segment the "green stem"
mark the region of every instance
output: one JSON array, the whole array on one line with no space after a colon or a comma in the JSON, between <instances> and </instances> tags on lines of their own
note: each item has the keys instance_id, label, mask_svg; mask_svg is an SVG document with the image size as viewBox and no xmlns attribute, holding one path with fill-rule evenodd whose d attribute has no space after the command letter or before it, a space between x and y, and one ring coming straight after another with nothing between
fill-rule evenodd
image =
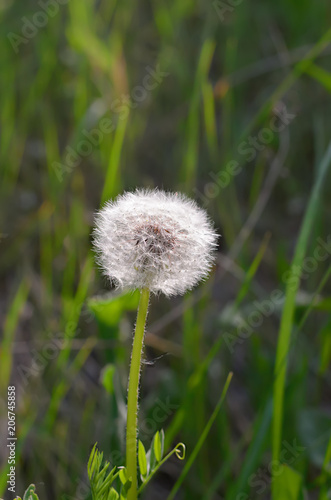
<instances>
[{"instance_id":1,"label":"green stem","mask_svg":"<svg viewBox=\"0 0 331 500\"><path fill-rule=\"evenodd\" d=\"M128 390L127 421L126 444L126 465L128 476L132 480L132 484L128 492L127 500L137 500L137 425L138 403L138 395L140 374L141 358L143 346L143 342L147 315L150 291L147 289L142 289L141 291L136 325L133 344L130 370Z\"/></svg>"}]
</instances>

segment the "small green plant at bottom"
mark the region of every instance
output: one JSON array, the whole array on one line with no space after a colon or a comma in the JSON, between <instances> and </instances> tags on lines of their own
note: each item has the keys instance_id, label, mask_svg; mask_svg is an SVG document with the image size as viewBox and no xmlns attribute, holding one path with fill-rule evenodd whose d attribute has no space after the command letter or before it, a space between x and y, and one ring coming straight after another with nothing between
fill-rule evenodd
<instances>
[{"instance_id":1,"label":"small green plant at bottom","mask_svg":"<svg viewBox=\"0 0 331 500\"><path fill-rule=\"evenodd\" d=\"M87 469L91 487L92 497L93 500L127 500L127 493L131 486L132 478L128 477L128 473L125 467L115 467L108 472L110 463L108 462L103 463L103 452L98 451L97 442L93 448L90 455ZM182 461L185 457L185 445L179 442L168 454L164 456L164 430L155 432L150 448L147 453L143 444L139 439L138 446L138 460L141 483L137 493L141 493L144 488L161 466L174 454Z\"/></svg>"},{"instance_id":2,"label":"small green plant at bottom","mask_svg":"<svg viewBox=\"0 0 331 500\"><path fill-rule=\"evenodd\" d=\"M35 491L35 485L31 483L25 492L23 498L23 500L39 500L39 498ZM14 500L22 500L20 496L16 496Z\"/></svg>"}]
</instances>

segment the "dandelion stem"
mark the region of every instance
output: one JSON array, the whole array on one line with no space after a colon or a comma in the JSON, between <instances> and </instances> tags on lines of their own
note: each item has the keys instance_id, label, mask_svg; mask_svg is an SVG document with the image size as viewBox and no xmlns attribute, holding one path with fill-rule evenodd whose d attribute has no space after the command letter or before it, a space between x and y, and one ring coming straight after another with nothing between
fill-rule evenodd
<instances>
[{"instance_id":1,"label":"dandelion stem","mask_svg":"<svg viewBox=\"0 0 331 500\"><path fill-rule=\"evenodd\" d=\"M140 373L142 349L147 315L150 291L147 289L142 289L141 291L132 351L128 390L127 421L126 444L126 465L128 476L132 480L132 484L128 492L127 500L137 500L137 425L138 403L138 396Z\"/></svg>"}]
</instances>

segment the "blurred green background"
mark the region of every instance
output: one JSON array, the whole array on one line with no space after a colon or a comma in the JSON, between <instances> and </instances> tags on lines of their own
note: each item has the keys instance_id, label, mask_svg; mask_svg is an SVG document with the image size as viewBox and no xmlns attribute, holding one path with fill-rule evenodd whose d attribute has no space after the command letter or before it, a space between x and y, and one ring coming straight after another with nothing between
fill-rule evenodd
<instances>
[{"instance_id":1,"label":"blurred green background","mask_svg":"<svg viewBox=\"0 0 331 500\"><path fill-rule=\"evenodd\" d=\"M7 385L17 386L17 494L34 481L41 499L89 498L86 471L87 457L96 440L112 464L123 464L126 388L137 295L115 296L94 263L90 237L94 213L104 201L137 186L182 191L207 209L221 235L216 268L208 281L182 299L152 298L141 387L140 422L142 442L148 447L155 431L164 427L168 446L183 440L191 454L216 405L229 372L235 373L225 401L176 498L242 500L271 498L271 472L275 472L275 500L330 499L331 415L330 177L331 67L330 2L229 0L205 2L155 0L150 2L55 0L42 2L1 0L1 19L1 197L1 304L2 331L0 356L1 414L1 470L0 495L13 498L6 490ZM185 465L172 457L146 489L144 499L166 499ZM289 466L280 470L278 458ZM302 266L302 282L296 279Z\"/></svg>"}]
</instances>

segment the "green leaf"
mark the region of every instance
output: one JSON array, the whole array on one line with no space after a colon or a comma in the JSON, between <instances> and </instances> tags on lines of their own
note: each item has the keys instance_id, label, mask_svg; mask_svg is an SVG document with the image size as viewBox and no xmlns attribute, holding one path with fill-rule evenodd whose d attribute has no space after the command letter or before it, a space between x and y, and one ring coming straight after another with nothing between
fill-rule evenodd
<instances>
[{"instance_id":1,"label":"green leaf","mask_svg":"<svg viewBox=\"0 0 331 500\"><path fill-rule=\"evenodd\" d=\"M149 482L161 466L174 454L176 454L176 455L179 460L184 460L185 456L186 448L184 444L180 442L153 468L148 476L145 480L140 486L138 492L139 495L143 489ZM148 457L151 453L151 449L147 454ZM154 459L155 461L155 456Z\"/></svg>"},{"instance_id":2,"label":"green leaf","mask_svg":"<svg viewBox=\"0 0 331 500\"><path fill-rule=\"evenodd\" d=\"M116 370L115 365L111 364L107 364L103 369L101 373L101 381L108 394L112 395L114 392L114 386L113 382L114 376Z\"/></svg>"},{"instance_id":3,"label":"green leaf","mask_svg":"<svg viewBox=\"0 0 331 500\"><path fill-rule=\"evenodd\" d=\"M161 443L159 431L157 431L154 437L153 445L154 449L154 452L156 460L158 463L161 459Z\"/></svg>"},{"instance_id":4,"label":"green leaf","mask_svg":"<svg viewBox=\"0 0 331 500\"><path fill-rule=\"evenodd\" d=\"M147 454L147 458L149 463L150 471L153 471L157 464L157 460L155 454L155 449L154 444L156 433L153 437L152 441L151 446Z\"/></svg>"},{"instance_id":5,"label":"green leaf","mask_svg":"<svg viewBox=\"0 0 331 500\"><path fill-rule=\"evenodd\" d=\"M117 500L119 499L119 495L114 488L111 488L111 489L108 496L107 500Z\"/></svg>"},{"instance_id":6,"label":"green leaf","mask_svg":"<svg viewBox=\"0 0 331 500\"><path fill-rule=\"evenodd\" d=\"M163 454L164 446L164 432L162 429L161 432L157 431L154 437L154 439L153 444L155 457L157 462L160 462L162 458Z\"/></svg>"},{"instance_id":7,"label":"green leaf","mask_svg":"<svg viewBox=\"0 0 331 500\"><path fill-rule=\"evenodd\" d=\"M119 477L122 484L125 485L127 482L128 481L127 470L125 467L121 467L123 468L120 468Z\"/></svg>"},{"instance_id":8,"label":"green leaf","mask_svg":"<svg viewBox=\"0 0 331 500\"><path fill-rule=\"evenodd\" d=\"M87 468L88 470L88 476L90 480L92 496L93 500L108 500L111 490L111 486L115 479L119 474L119 472L116 472L117 467L116 466L109 472L107 472L110 465L110 463L106 461L102 467L103 457L103 453L97 449L97 442L93 448L90 455Z\"/></svg>"},{"instance_id":9,"label":"green leaf","mask_svg":"<svg viewBox=\"0 0 331 500\"><path fill-rule=\"evenodd\" d=\"M128 477L128 473L126 468L125 467L121 467L119 473L119 477L122 484L120 495L121 500L122 500L123 497L125 500L128 491L131 486L132 482L131 476L129 479Z\"/></svg>"},{"instance_id":10,"label":"green leaf","mask_svg":"<svg viewBox=\"0 0 331 500\"><path fill-rule=\"evenodd\" d=\"M87 465L89 479L91 480L95 473L95 469L98 455L96 447L97 447L97 443L96 442L90 454L90 456L88 462L88 467Z\"/></svg>"},{"instance_id":11,"label":"green leaf","mask_svg":"<svg viewBox=\"0 0 331 500\"><path fill-rule=\"evenodd\" d=\"M142 478L146 477L148 473L148 467L145 448L142 442L139 439L138 446L138 458L140 474L141 474Z\"/></svg>"},{"instance_id":12,"label":"green leaf","mask_svg":"<svg viewBox=\"0 0 331 500\"><path fill-rule=\"evenodd\" d=\"M297 472L293 469L285 465L280 465L280 467L277 471L274 476L274 488L273 488L275 500L300 500L302 493L302 476Z\"/></svg>"},{"instance_id":13,"label":"green leaf","mask_svg":"<svg viewBox=\"0 0 331 500\"><path fill-rule=\"evenodd\" d=\"M35 492L35 485L33 484L31 484L25 492L23 499L24 500L39 500L39 498Z\"/></svg>"},{"instance_id":14,"label":"green leaf","mask_svg":"<svg viewBox=\"0 0 331 500\"><path fill-rule=\"evenodd\" d=\"M111 293L104 297L99 297L93 298L88 301L88 307L94 314L98 322L109 327L117 326L124 312L137 309L139 298L139 293L130 293L125 294Z\"/></svg>"}]
</instances>

